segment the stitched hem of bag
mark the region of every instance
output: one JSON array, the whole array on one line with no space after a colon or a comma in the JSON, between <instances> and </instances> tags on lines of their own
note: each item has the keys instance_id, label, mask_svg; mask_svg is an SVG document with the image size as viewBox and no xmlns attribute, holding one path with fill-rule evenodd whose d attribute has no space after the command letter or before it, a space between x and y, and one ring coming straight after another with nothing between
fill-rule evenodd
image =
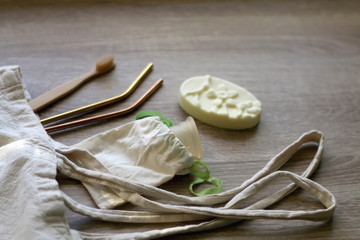
<instances>
[{"instance_id":1,"label":"stitched hem of bag","mask_svg":"<svg viewBox=\"0 0 360 240\"><path fill-rule=\"evenodd\" d=\"M1 84L0 85L0 90L7 89L13 86L18 85L22 85L21 76L21 72L19 66L15 65L10 65L12 66L4 66L0 67L0 83L3 83ZM6 83L9 85L4 85L4 83L3 79L2 74L10 70L15 72L18 71L18 74L15 74L16 78L11 79L14 81Z\"/></svg>"}]
</instances>

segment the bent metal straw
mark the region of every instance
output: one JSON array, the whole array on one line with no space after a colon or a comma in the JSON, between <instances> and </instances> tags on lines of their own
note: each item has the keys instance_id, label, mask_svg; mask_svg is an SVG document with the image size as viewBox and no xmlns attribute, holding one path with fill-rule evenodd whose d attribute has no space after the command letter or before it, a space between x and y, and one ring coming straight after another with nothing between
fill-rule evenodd
<instances>
[{"instance_id":1,"label":"bent metal straw","mask_svg":"<svg viewBox=\"0 0 360 240\"><path fill-rule=\"evenodd\" d=\"M149 90L138 99L134 104L127 108L121 110L108 113L96 116L78 120L74 121L47 127L44 129L49 133L64 130L71 128L80 126L93 123L110 119L127 114L133 111L142 105L158 88L162 85L163 79L160 79L154 83Z\"/></svg>"},{"instance_id":2,"label":"bent metal straw","mask_svg":"<svg viewBox=\"0 0 360 240\"><path fill-rule=\"evenodd\" d=\"M107 105L120 101L124 99L130 95L137 87L148 74L151 70L153 66L153 63L149 63L126 90L122 93L121 94L108 99L91 104L72 110L41 120L41 122L43 125L47 124L72 116L92 110L94 110Z\"/></svg>"}]
</instances>

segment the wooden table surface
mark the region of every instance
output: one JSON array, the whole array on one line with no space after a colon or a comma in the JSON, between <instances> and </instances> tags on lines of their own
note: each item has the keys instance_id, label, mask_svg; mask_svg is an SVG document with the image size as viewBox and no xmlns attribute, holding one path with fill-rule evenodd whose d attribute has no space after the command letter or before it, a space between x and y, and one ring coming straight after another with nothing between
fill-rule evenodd
<instances>
[{"instance_id":1,"label":"wooden table surface","mask_svg":"<svg viewBox=\"0 0 360 240\"><path fill-rule=\"evenodd\" d=\"M120 1L114 2L76 1L76 5L68 1L34 1L5 1L0 2L0 65L20 65L29 92L35 97L65 81L81 75L91 69L99 57L112 53L116 59L116 68L109 74L93 80L71 95L39 112L42 118L117 95L127 88L149 61L154 63L154 70L132 95L125 101L103 109L93 114L105 113L129 106L159 78L164 78L164 85L139 109L159 111L176 123L184 120L187 116L178 105L177 96L181 82L190 77L208 74L229 80L251 91L264 104L260 123L257 127L244 131L223 130L196 121L200 134L204 155L203 160L208 162L212 175L222 179L225 190L238 186L266 164L268 160L306 131L316 129L324 133L326 140L322 163L317 171L311 178L331 191L337 199L337 206L333 219L327 222L320 222L273 220L257 220L245 221L213 231L175 236L168 239L297 239L359 239L360 233L360 173L360 1L287 1L283 0L265 1L190 1ZM150 225L103 223L68 211L67 215L70 226L75 229L91 232L125 232L172 226L177 224ZM135 112L126 116L94 125L52 135L55 140L70 145L83 139L133 120ZM298 190L270 209L314 209L322 205L302 191ZM60 178L61 189L88 205L95 206L79 182ZM302 173L316 150L308 149L298 152L284 169ZM160 187L182 194L188 194L187 188L192 176L177 177ZM278 181L268 188L268 192L276 190L286 182Z\"/></svg>"}]
</instances>

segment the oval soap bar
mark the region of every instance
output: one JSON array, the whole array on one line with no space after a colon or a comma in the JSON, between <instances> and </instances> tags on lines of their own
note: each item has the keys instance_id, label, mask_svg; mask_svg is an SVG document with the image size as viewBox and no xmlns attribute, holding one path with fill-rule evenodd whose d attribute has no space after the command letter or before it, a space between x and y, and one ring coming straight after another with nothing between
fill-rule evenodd
<instances>
[{"instance_id":1,"label":"oval soap bar","mask_svg":"<svg viewBox=\"0 0 360 240\"><path fill-rule=\"evenodd\" d=\"M180 88L179 103L182 109L187 113L197 119L207 124L221 128L232 129L245 129L253 127L259 123L261 111L261 103L255 96L245 89L231 82L212 76L207 75L205 76L199 76L190 78L183 82Z\"/></svg>"}]
</instances>

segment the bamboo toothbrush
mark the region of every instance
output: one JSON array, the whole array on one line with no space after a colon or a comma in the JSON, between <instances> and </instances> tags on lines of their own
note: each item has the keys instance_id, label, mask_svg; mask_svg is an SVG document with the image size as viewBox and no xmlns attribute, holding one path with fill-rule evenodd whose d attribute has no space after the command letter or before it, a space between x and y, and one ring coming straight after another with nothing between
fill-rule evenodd
<instances>
[{"instance_id":1,"label":"bamboo toothbrush","mask_svg":"<svg viewBox=\"0 0 360 240\"><path fill-rule=\"evenodd\" d=\"M45 93L34 99L29 102L29 106L30 105L34 112L36 112L48 105L71 93L77 89L83 84L92 79L96 77L106 73L113 69L115 65L114 57L109 55L102 58L97 61L95 67L87 73L83 75L72 80L66 82Z\"/></svg>"}]
</instances>

